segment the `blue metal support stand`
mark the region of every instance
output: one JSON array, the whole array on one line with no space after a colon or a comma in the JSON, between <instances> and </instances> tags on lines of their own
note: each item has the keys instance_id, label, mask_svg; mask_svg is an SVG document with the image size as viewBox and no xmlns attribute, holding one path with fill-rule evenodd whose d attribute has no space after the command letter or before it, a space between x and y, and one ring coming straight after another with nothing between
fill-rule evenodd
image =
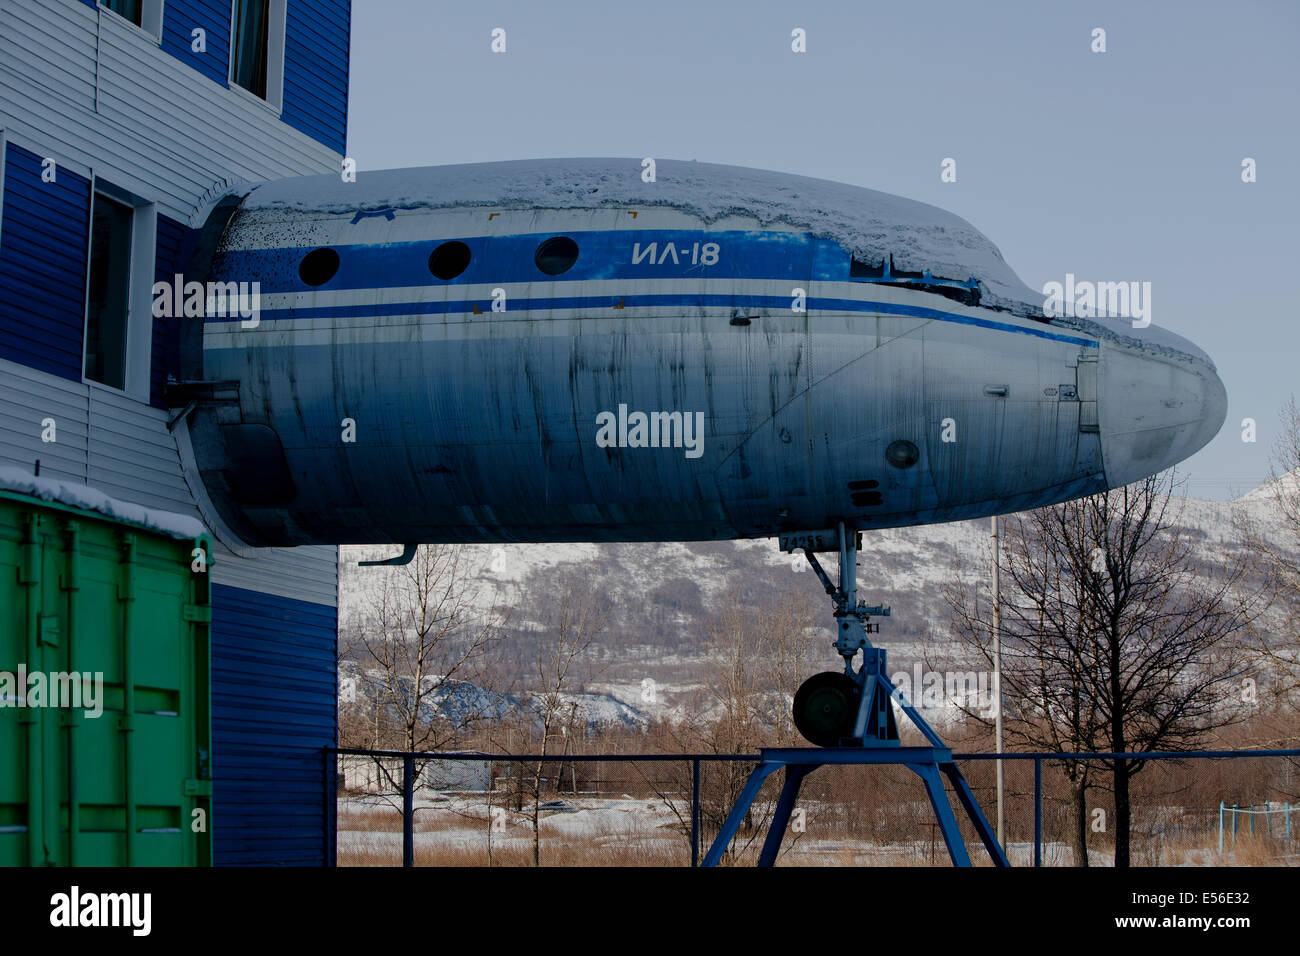
<instances>
[{"instance_id":1,"label":"blue metal support stand","mask_svg":"<svg viewBox=\"0 0 1300 956\"><path fill-rule=\"evenodd\" d=\"M867 746L827 748L765 748L760 751L760 759L701 864L704 868L718 865L767 778L783 768L786 776L759 858L758 866L772 866L776 859L803 781L811 772L824 765L892 764L904 766L919 776L924 784L950 857L956 866L971 866L971 861L943 784L943 774L952 782L964 809L974 825L995 865L1005 867L1010 864L947 748L921 746L884 748Z\"/></svg>"},{"instance_id":2,"label":"blue metal support stand","mask_svg":"<svg viewBox=\"0 0 1300 956\"><path fill-rule=\"evenodd\" d=\"M856 686L856 714L849 712L838 745L812 748L765 748L701 865L707 868L718 865L767 778L782 768L785 778L759 858L758 866L774 865L804 778L823 765L868 764L895 764L905 766L922 780L953 865L972 865L942 779L946 776L994 864L1003 868L1010 864L952 756L952 752L888 677L885 650L872 646L866 635L878 630L879 625L867 623L872 615L888 616L888 608L867 606L856 599L856 568L857 536L839 524L840 587L834 585L819 564L812 548L805 548L806 557L835 604L836 650L844 658L846 675ZM901 747L892 708L895 702L926 739L930 746ZM854 671L853 660L861 652L861 667Z\"/></svg>"}]
</instances>

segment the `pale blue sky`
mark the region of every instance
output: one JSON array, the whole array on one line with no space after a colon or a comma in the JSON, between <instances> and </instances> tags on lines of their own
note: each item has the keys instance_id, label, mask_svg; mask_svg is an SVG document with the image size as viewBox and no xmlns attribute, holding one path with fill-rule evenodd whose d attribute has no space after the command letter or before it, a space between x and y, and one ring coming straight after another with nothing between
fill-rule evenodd
<instances>
[{"instance_id":1,"label":"pale blue sky","mask_svg":"<svg viewBox=\"0 0 1300 956\"><path fill-rule=\"evenodd\" d=\"M1218 438L1182 467L1192 495L1223 498L1264 480L1281 406L1299 388L1300 312L1295 306L1300 222L1300 53L1300 5L1293 2L906 2L585 2L453 3L422 0L354 0L348 151L363 169L545 157L614 156L692 159L784 171L871 187L938 205L966 218L996 243L1013 269L1035 290L1071 271L1080 279L1151 281L1153 321L1193 340L1214 357L1229 394L1229 417ZM957 183L940 183L942 158L957 159ZM1258 420L1258 443L1241 442L1241 419ZM489 52L492 28L507 30L507 53ZM1092 28L1107 30L1107 53L1090 52ZM1258 182L1241 182L1242 158L1257 160ZM807 31L807 53L790 52L790 31Z\"/></svg>"}]
</instances>

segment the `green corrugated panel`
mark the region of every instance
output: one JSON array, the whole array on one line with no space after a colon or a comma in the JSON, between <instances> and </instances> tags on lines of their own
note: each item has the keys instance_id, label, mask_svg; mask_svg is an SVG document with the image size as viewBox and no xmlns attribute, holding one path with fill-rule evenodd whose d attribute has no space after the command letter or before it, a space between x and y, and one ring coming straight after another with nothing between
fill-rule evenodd
<instances>
[{"instance_id":1,"label":"green corrugated panel","mask_svg":"<svg viewBox=\"0 0 1300 956\"><path fill-rule=\"evenodd\" d=\"M0 699L0 865L209 865L211 861L210 672L209 642L211 545L207 538L179 539L93 513L0 490L0 695L14 688L21 670L45 676L87 674L102 681L98 717L83 707L50 706L70 701ZM195 571L195 548L202 548L205 569Z\"/></svg>"}]
</instances>

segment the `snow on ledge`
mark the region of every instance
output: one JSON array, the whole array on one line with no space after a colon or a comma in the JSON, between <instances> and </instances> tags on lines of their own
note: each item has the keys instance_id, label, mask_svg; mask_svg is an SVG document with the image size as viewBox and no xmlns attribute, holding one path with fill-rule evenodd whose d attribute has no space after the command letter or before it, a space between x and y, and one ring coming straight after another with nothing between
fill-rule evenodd
<instances>
[{"instance_id":1,"label":"snow on ledge","mask_svg":"<svg viewBox=\"0 0 1300 956\"><path fill-rule=\"evenodd\" d=\"M38 477L28 471L13 466L0 466L0 490L15 492L48 501L96 512L117 520L129 522L176 538L191 539L207 534L204 525L194 517L145 507L141 505L112 498L86 485L49 478Z\"/></svg>"}]
</instances>

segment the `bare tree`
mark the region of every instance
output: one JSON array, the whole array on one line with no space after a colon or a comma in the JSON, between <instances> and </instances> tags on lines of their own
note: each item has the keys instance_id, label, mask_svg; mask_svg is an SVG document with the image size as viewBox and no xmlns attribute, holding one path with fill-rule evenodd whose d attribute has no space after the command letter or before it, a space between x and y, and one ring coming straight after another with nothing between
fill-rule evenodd
<instances>
[{"instance_id":1,"label":"bare tree","mask_svg":"<svg viewBox=\"0 0 1300 956\"><path fill-rule=\"evenodd\" d=\"M508 612L501 611L481 583L482 566L463 545L421 545L410 564L359 569L353 573L370 578L370 592L356 620L344 628L344 653L355 661L360 674L356 692L358 709L368 708L369 728L355 720L342 723L344 746L421 751L444 749L477 722L499 716L503 701L486 666L488 653L500 639ZM377 771L393 791L401 790L400 764L376 758ZM424 762L417 761L416 778L424 771Z\"/></svg>"},{"instance_id":2,"label":"bare tree","mask_svg":"<svg viewBox=\"0 0 1300 956\"><path fill-rule=\"evenodd\" d=\"M751 753L762 746L791 746L801 741L792 720L792 699L799 684L827 660L830 643L825 632L809 624L816 614L806 591L789 590L752 603L742 593L733 592L706 625L711 664L707 685L679 724L663 726L663 731L679 750L719 754ZM751 766L743 762L727 761L713 765L707 778L701 781L701 818L706 830L719 830L750 776ZM691 793L691 766L683 763L679 776L671 781L647 781L677 818L683 834L690 835L690 801L680 795ZM728 848L728 856L749 848L761 831L773 808L756 802L747 815L739 845ZM784 846L787 853L794 839Z\"/></svg>"},{"instance_id":3,"label":"bare tree","mask_svg":"<svg viewBox=\"0 0 1300 956\"><path fill-rule=\"evenodd\" d=\"M764 682L770 691L765 725L770 729L769 746L797 746L804 743L793 722L793 699L801 683L814 673L832 666L835 659L830 652L833 643L825 629L812 624L823 608L815 606L807 590L791 590L780 595L770 609L761 616L765 624L764 657L766 664Z\"/></svg>"},{"instance_id":4,"label":"bare tree","mask_svg":"<svg viewBox=\"0 0 1300 956\"><path fill-rule=\"evenodd\" d=\"M1122 752L1195 749L1211 731L1240 719L1238 678L1246 671L1234 636L1251 618L1237 591L1243 572L1241 562L1227 558L1221 563L1197 563L1180 525L1171 472L1118 489L1011 518L1001 567L1007 583L1002 604L1002 682L1009 734L1035 747L1060 752L1099 750ZM1130 781L1148 762L1118 758L1104 762L1115 803L1115 865L1128 866L1130 859ZM956 634L990 666L992 655L988 613L958 591L953 600ZM1077 801L1090 783L1083 769L1072 778ZM1073 808L1073 841L1084 833L1078 805Z\"/></svg>"},{"instance_id":5,"label":"bare tree","mask_svg":"<svg viewBox=\"0 0 1300 956\"><path fill-rule=\"evenodd\" d=\"M1275 678L1272 688L1276 701L1288 710L1294 707L1300 692L1300 410L1293 395L1282 410L1282 428L1273 450L1271 467L1272 481L1264 488L1269 513L1254 515L1241 508L1237 514L1237 526L1248 553L1252 569L1262 578L1272 599L1267 615L1260 615L1259 626L1252 629L1255 649Z\"/></svg>"},{"instance_id":6,"label":"bare tree","mask_svg":"<svg viewBox=\"0 0 1300 956\"><path fill-rule=\"evenodd\" d=\"M1063 753L1095 750L1102 733L1103 715L1082 674L1081 648L1086 644L1092 606L1090 574L1072 574L1070 563L1043 546L1042 542L1061 542L1060 528L1084 521L1083 503L1076 501L1011 517L1004 522L1001 570L1014 585L1003 590L1001 606L1001 690L1006 741L1030 750ZM947 590L954 632L986 668L992 669L991 607L981 600L980 587L960 576ZM1095 770L1090 761L1069 761L1062 765L1069 785L1068 839L1076 866L1089 866L1087 794ZM990 727L995 715L956 699L952 703L971 719ZM934 648L926 645L926 668L935 669Z\"/></svg>"},{"instance_id":7,"label":"bare tree","mask_svg":"<svg viewBox=\"0 0 1300 956\"><path fill-rule=\"evenodd\" d=\"M532 831L534 866L540 866L540 821L546 761L555 738L562 737L566 742L579 734L585 719L575 695L582 693L590 674L585 669L593 644L605 631L609 618L608 604L598 585L589 578L570 573L561 576L550 603L541 609L535 643L534 669L530 679L534 686L518 716L520 732L525 740L540 739L536 749L539 759L526 777L522 764L515 764L515 787L519 805L526 794L531 800L531 806L526 810Z\"/></svg>"}]
</instances>

